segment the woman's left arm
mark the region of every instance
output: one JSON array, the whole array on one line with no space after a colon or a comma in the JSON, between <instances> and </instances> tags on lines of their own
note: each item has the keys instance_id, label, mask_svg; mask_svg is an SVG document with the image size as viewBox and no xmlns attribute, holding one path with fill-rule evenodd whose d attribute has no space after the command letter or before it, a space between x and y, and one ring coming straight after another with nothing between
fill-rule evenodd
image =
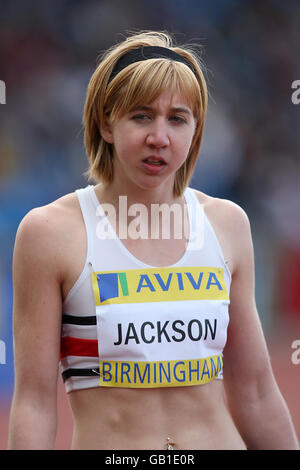
<instances>
[{"instance_id":1,"label":"woman's left arm","mask_svg":"<svg viewBox=\"0 0 300 470\"><path fill-rule=\"evenodd\" d=\"M244 211L236 205L232 205L229 209L231 226L233 231L235 268L233 273L230 294L230 318L227 342L224 352L224 382L229 409L236 425L248 449L286 449L299 450L299 446L288 408L280 392L273 373L264 335L256 307L254 282L254 261L253 246L249 221Z\"/></svg>"}]
</instances>

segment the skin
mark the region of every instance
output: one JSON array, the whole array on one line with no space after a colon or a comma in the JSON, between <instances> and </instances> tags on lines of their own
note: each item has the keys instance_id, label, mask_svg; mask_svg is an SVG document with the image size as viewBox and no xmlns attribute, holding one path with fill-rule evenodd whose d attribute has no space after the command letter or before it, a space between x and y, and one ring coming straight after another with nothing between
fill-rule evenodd
<instances>
[{"instance_id":1,"label":"skin","mask_svg":"<svg viewBox=\"0 0 300 470\"><path fill-rule=\"evenodd\" d=\"M201 192L195 191L215 231L232 275L230 314L227 344L224 351L224 381L216 380L206 385L142 390L97 388L74 391L68 394L74 420L73 449L165 449L168 436L175 442L175 449L297 449L298 443L288 410L275 382L254 299L254 262L250 224L244 211L232 202L208 196ZM15 390L11 413L9 436L9 449L54 448L56 428L56 401L62 303L83 269L86 252L86 233L77 197L73 192L46 206L32 210L21 222L16 238L13 269L14 273ZM103 137L114 146L115 175L113 183L105 187L97 185L95 191L100 202L115 204L121 194L128 195L128 204L139 202L149 206L151 202L184 203L182 198L174 199L172 192L174 174L187 156L195 128L195 121L191 113L174 113L174 107L188 108L185 98L178 93L171 103L169 93L163 93L147 110L137 110L124 116L112 124L108 121L101 130ZM181 258L186 248L186 240L173 237L169 240L121 240L136 258L150 265L163 266L173 264ZM159 155L168 163L158 175L149 174L141 160L150 155ZM177 120L184 117L185 123Z\"/></svg>"}]
</instances>

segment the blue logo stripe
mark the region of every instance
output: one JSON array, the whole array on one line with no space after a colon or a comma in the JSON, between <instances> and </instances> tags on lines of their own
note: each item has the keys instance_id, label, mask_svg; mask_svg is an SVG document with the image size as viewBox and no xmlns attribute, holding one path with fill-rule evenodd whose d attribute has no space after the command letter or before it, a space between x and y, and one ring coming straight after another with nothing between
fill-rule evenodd
<instances>
[{"instance_id":1,"label":"blue logo stripe","mask_svg":"<svg viewBox=\"0 0 300 470\"><path fill-rule=\"evenodd\" d=\"M104 301L109 299L118 297L119 295L118 280L118 273L104 273L102 274L97 274L97 279L99 291L100 298L100 302L104 302Z\"/></svg>"}]
</instances>

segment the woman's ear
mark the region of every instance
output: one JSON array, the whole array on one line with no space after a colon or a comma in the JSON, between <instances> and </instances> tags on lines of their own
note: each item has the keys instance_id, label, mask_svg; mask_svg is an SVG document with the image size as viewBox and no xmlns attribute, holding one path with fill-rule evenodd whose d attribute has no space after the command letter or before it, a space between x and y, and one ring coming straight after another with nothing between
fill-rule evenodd
<instances>
[{"instance_id":1,"label":"woman's ear","mask_svg":"<svg viewBox=\"0 0 300 470\"><path fill-rule=\"evenodd\" d=\"M108 112L104 114L104 119L100 126L100 131L101 135L105 142L110 143L108 144L113 144L113 140L112 127L110 121Z\"/></svg>"}]
</instances>

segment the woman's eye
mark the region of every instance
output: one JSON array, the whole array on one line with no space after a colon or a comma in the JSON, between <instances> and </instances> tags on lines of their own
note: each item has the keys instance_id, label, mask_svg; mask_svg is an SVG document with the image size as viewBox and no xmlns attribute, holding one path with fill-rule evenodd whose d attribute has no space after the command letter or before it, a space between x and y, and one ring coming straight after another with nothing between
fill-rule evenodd
<instances>
[{"instance_id":1,"label":"woman's eye","mask_svg":"<svg viewBox=\"0 0 300 470\"><path fill-rule=\"evenodd\" d=\"M186 123L186 121L183 117L179 116L178 116L174 115L176 116L171 116L170 119L175 122L178 123Z\"/></svg>"},{"instance_id":2,"label":"woman's eye","mask_svg":"<svg viewBox=\"0 0 300 470\"><path fill-rule=\"evenodd\" d=\"M136 120L143 121L151 118L148 115L144 114L137 114L133 116L133 119Z\"/></svg>"}]
</instances>

